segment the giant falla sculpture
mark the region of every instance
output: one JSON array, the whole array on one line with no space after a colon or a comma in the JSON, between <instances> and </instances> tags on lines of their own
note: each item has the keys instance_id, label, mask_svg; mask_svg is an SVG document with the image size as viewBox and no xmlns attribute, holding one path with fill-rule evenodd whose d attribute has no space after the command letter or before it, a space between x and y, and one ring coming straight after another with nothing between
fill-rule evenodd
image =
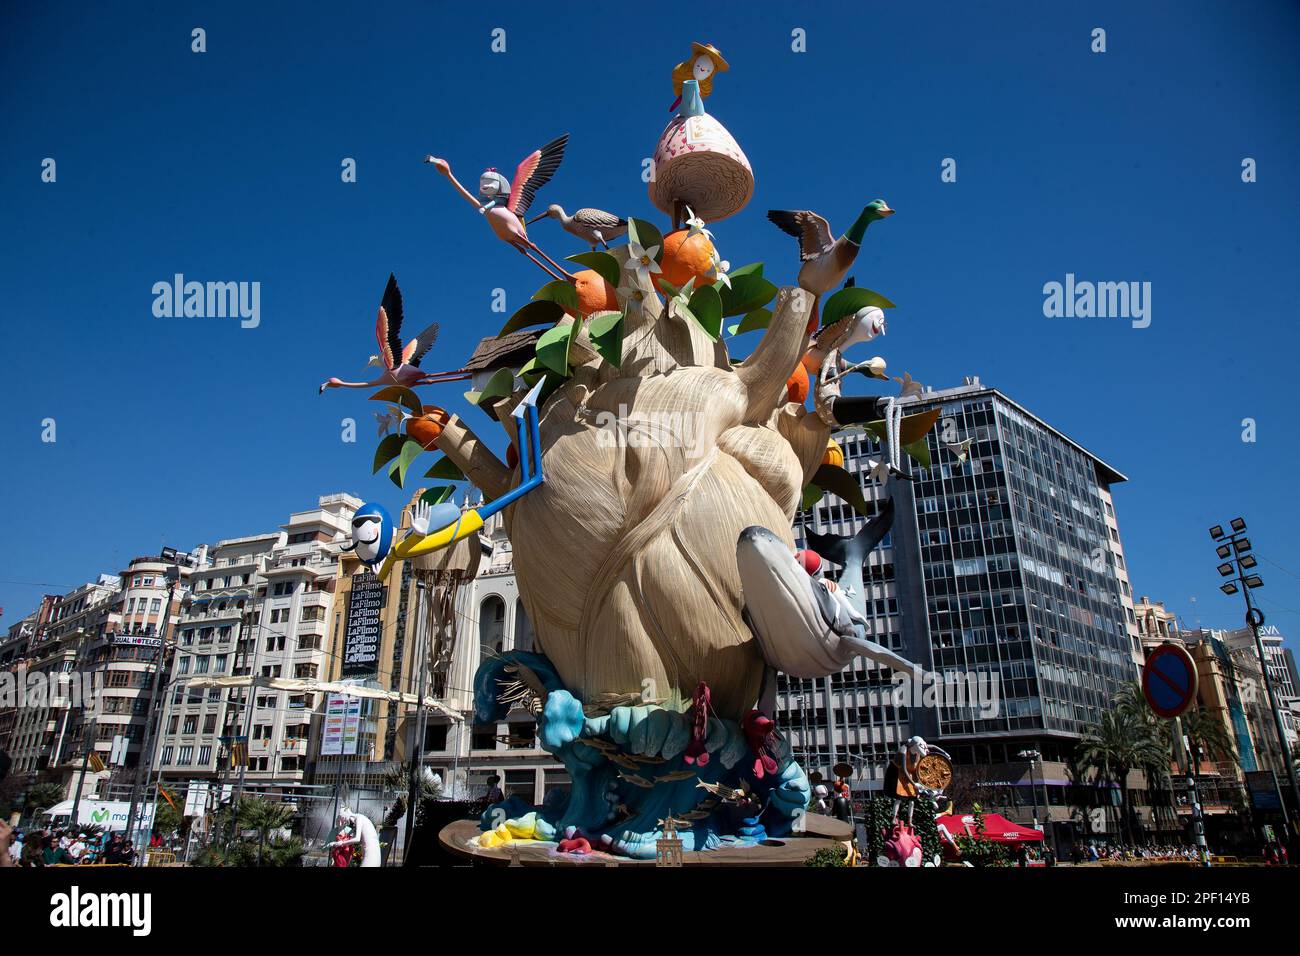
<instances>
[{"instance_id":1,"label":"giant falla sculpture","mask_svg":"<svg viewBox=\"0 0 1300 956\"><path fill-rule=\"evenodd\" d=\"M882 459L871 476L886 484L906 479L905 455L929 465L924 439L934 415L902 417L898 399L917 387L904 375L902 396L844 395L848 380L890 384L879 355L851 364L843 353L884 333L889 300L847 278L869 226L894 212L882 199L833 212L853 225L837 239L812 211L777 210L769 218L799 239L802 269L792 256L779 272L799 273L799 285L778 289L759 262L731 269L708 228L742 210L755 191L749 160L728 131L702 104L727 63L714 47L698 44L673 74L678 109L658 141L648 200L666 218L657 225L635 208L600 214L600 236L567 228L579 248L562 267L527 236L528 209L539 189L566 190L561 163L568 139L561 136L520 163L513 182L489 168L476 196L454 179L446 159L426 159L487 217L492 230L546 273L549 280L504 326L501 335L541 329L527 360L495 369L466 400L505 430L510 450L502 462L458 415L424 403L411 389L470 374L421 372L381 378L375 399L388 406L375 463L403 488L413 462L429 449L443 454L424 475L449 483L425 492L406 527L358 550L382 577L398 558L426 553L478 531L485 510L503 511L522 600L536 633L536 651L492 654L475 675L475 723L492 724L520 705L536 714L539 745L565 764L573 785L536 808L513 796L484 813L479 850L529 839L649 859L666 818L691 824L678 834L688 851L749 844L787 833L809 803L809 782L771 720L778 671L809 678L835 673L858 654L907 671L913 665L875 642L861 587L861 563L888 530L892 509L873 514L829 435L837 428L859 425L881 441ZM820 576L821 557L796 550L791 528L796 510L832 491L871 518L856 537L813 545L846 569L842 587ZM487 502L467 511L448 500L460 480L476 485ZM403 348L382 308L377 331L384 354ZM744 358L730 354L732 339L761 330L761 339ZM473 215L446 193L446 217ZM544 241L559 246L565 235L552 228ZM402 356L387 355L385 368L401 368ZM401 297L387 291L388 313Z\"/></svg>"}]
</instances>

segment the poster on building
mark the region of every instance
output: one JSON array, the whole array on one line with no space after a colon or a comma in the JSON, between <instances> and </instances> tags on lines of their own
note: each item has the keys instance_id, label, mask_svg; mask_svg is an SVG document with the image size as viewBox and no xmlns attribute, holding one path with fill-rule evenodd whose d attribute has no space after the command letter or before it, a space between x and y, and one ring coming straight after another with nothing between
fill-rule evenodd
<instances>
[{"instance_id":1,"label":"poster on building","mask_svg":"<svg viewBox=\"0 0 1300 956\"><path fill-rule=\"evenodd\" d=\"M321 748L320 752L322 756L355 755L358 751L361 717L361 699L339 694L332 694L327 697L323 721Z\"/></svg>"},{"instance_id":2,"label":"poster on building","mask_svg":"<svg viewBox=\"0 0 1300 956\"><path fill-rule=\"evenodd\" d=\"M360 734L361 712L362 701L358 698L349 698L347 702L343 726L342 751L343 755L354 755L358 753L358 749Z\"/></svg>"},{"instance_id":3,"label":"poster on building","mask_svg":"<svg viewBox=\"0 0 1300 956\"><path fill-rule=\"evenodd\" d=\"M1252 808L1256 810L1281 810L1282 804L1276 776L1272 770L1245 771L1246 784Z\"/></svg>"},{"instance_id":4,"label":"poster on building","mask_svg":"<svg viewBox=\"0 0 1300 956\"><path fill-rule=\"evenodd\" d=\"M354 576L349 598L343 649L342 674L343 678L373 676L377 673L381 629L381 615L385 587L375 574L367 571Z\"/></svg>"},{"instance_id":5,"label":"poster on building","mask_svg":"<svg viewBox=\"0 0 1300 956\"><path fill-rule=\"evenodd\" d=\"M332 694L327 697L323 720L321 747L320 752L322 756L336 756L342 754L344 722L347 706L347 698L337 694Z\"/></svg>"}]
</instances>

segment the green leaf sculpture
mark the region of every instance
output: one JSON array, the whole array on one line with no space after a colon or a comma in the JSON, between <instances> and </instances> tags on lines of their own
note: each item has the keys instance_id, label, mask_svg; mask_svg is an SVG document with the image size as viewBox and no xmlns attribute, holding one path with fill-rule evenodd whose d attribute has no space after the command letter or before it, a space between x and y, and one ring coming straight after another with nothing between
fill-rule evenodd
<instances>
[{"instance_id":1,"label":"green leaf sculpture","mask_svg":"<svg viewBox=\"0 0 1300 956\"><path fill-rule=\"evenodd\" d=\"M432 506L435 506L448 500L455 493L455 487L451 485L431 487L421 495L419 500Z\"/></svg>"},{"instance_id":2,"label":"green leaf sculpture","mask_svg":"<svg viewBox=\"0 0 1300 956\"><path fill-rule=\"evenodd\" d=\"M607 252L595 251L590 251L567 257L567 261L571 261L587 267L598 273L612 286L616 288L619 284L621 268L617 259Z\"/></svg>"},{"instance_id":3,"label":"green leaf sculpture","mask_svg":"<svg viewBox=\"0 0 1300 956\"><path fill-rule=\"evenodd\" d=\"M852 507L860 515L865 518L872 518L874 513L867 504L857 481L852 474L842 467L836 465L822 464L815 473L812 483L838 496Z\"/></svg>"},{"instance_id":4,"label":"green leaf sculpture","mask_svg":"<svg viewBox=\"0 0 1300 956\"><path fill-rule=\"evenodd\" d=\"M388 472L390 479L400 488L404 488L406 475L412 462L425 450L421 444L413 440L405 440L398 456L389 463Z\"/></svg>"},{"instance_id":5,"label":"green leaf sculpture","mask_svg":"<svg viewBox=\"0 0 1300 956\"><path fill-rule=\"evenodd\" d=\"M498 334L501 336L534 326L555 324L565 314L562 306L553 300L535 300L528 303L514 313Z\"/></svg>"},{"instance_id":6,"label":"green leaf sculpture","mask_svg":"<svg viewBox=\"0 0 1300 956\"><path fill-rule=\"evenodd\" d=\"M928 444L923 437L914 442L903 445L904 451L923 468L929 468L931 461L928 448Z\"/></svg>"},{"instance_id":7,"label":"green leaf sculpture","mask_svg":"<svg viewBox=\"0 0 1300 956\"><path fill-rule=\"evenodd\" d=\"M588 335L593 347L603 359L616 367L621 367L622 348L624 329L624 313L610 311L593 314L588 321Z\"/></svg>"},{"instance_id":8,"label":"green leaf sculpture","mask_svg":"<svg viewBox=\"0 0 1300 956\"><path fill-rule=\"evenodd\" d=\"M558 325L543 334L536 344L536 356L539 363L563 378L567 378L569 374L568 365L569 351L573 333L571 325Z\"/></svg>"},{"instance_id":9,"label":"green leaf sculpture","mask_svg":"<svg viewBox=\"0 0 1300 956\"><path fill-rule=\"evenodd\" d=\"M563 310L577 312L579 305L576 289L572 283L566 280L556 280L547 284L537 291L532 297L534 301L549 301L558 304Z\"/></svg>"},{"instance_id":10,"label":"green leaf sculpture","mask_svg":"<svg viewBox=\"0 0 1300 956\"><path fill-rule=\"evenodd\" d=\"M423 414L422 402L416 393L410 389L399 386L389 386L369 397L369 400L385 402L402 405L413 415L418 417Z\"/></svg>"},{"instance_id":11,"label":"green leaf sculpture","mask_svg":"<svg viewBox=\"0 0 1300 956\"><path fill-rule=\"evenodd\" d=\"M636 242L646 249L657 246L658 250L654 261L661 261L664 253L662 233L651 223L640 219L629 219L628 237L630 242Z\"/></svg>"},{"instance_id":12,"label":"green leaf sculpture","mask_svg":"<svg viewBox=\"0 0 1300 956\"><path fill-rule=\"evenodd\" d=\"M802 511L810 508L820 500L824 493L823 489L815 484L809 484L804 488L801 506Z\"/></svg>"},{"instance_id":13,"label":"green leaf sculpture","mask_svg":"<svg viewBox=\"0 0 1300 956\"><path fill-rule=\"evenodd\" d=\"M823 305L821 322L822 326L827 326L838 320L867 306L873 306L884 309L894 308L895 304L885 297L869 289L855 286L849 286L834 293Z\"/></svg>"},{"instance_id":14,"label":"green leaf sculpture","mask_svg":"<svg viewBox=\"0 0 1300 956\"><path fill-rule=\"evenodd\" d=\"M514 386L514 376L509 368L499 368L489 379L481 391L469 391L463 394L467 401L479 407L491 405L510 394Z\"/></svg>"},{"instance_id":15,"label":"green leaf sculpture","mask_svg":"<svg viewBox=\"0 0 1300 956\"><path fill-rule=\"evenodd\" d=\"M714 286L706 285L695 289L689 296L689 310L695 320L715 342L720 337L723 308L721 296Z\"/></svg>"},{"instance_id":16,"label":"green leaf sculpture","mask_svg":"<svg viewBox=\"0 0 1300 956\"><path fill-rule=\"evenodd\" d=\"M731 284L729 288L725 285L719 290L725 316L743 315L767 305L777 293L777 287L760 274L745 274L738 276L730 273Z\"/></svg>"},{"instance_id":17,"label":"green leaf sculpture","mask_svg":"<svg viewBox=\"0 0 1300 956\"><path fill-rule=\"evenodd\" d=\"M767 328L773 315L772 311L766 308L760 308L747 313L741 321L728 327L728 333L732 336L748 332Z\"/></svg>"},{"instance_id":18,"label":"green leaf sculpture","mask_svg":"<svg viewBox=\"0 0 1300 956\"><path fill-rule=\"evenodd\" d=\"M733 269L728 272L728 276L732 278L749 275L756 275L762 277L764 265L762 262L753 262Z\"/></svg>"},{"instance_id":19,"label":"green leaf sculpture","mask_svg":"<svg viewBox=\"0 0 1300 956\"><path fill-rule=\"evenodd\" d=\"M403 434L389 434L381 440L375 451L373 463L372 473L376 473L386 464L398 456L406 439Z\"/></svg>"},{"instance_id":20,"label":"green leaf sculpture","mask_svg":"<svg viewBox=\"0 0 1300 956\"><path fill-rule=\"evenodd\" d=\"M423 475L427 478L438 478L453 481L463 481L467 480L463 472L448 458L444 456L436 461L432 467Z\"/></svg>"}]
</instances>

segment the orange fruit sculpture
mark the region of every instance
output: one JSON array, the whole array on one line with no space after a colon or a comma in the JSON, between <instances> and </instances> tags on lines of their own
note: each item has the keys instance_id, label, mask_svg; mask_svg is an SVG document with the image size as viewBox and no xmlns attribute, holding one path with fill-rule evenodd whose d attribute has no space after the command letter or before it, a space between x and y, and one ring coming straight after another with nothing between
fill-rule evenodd
<instances>
[{"instance_id":1,"label":"orange fruit sculpture","mask_svg":"<svg viewBox=\"0 0 1300 956\"><path fill-rule=\"evenodd\" d=\"M579 312L584 317L603 311L618 311L620 307L615 288L597 272L593 270L583 270L574 274L574 282L579 304Z\"/></svg>"},{"instance_id":2,"label":"orange fruit sculpture","mask_svg":"<svg viewBox=\"0 0 1300 956\"><path fill-rule=\"evenodd\" d=\"M788 379L786 385L786 401L801 404L806 402L810 389L810 380L808 372L804 365L800 362Z\"/></svg>"},{"instance_id":3,"label":"orange fruit sculpture","mask_svg":"<svg viewBox=\"0 0 1300 956\"><path fill-rule=\"evenodd\" d=\"M408 418L405 423L407 436L420 444L427 450L434 450L436 441L450 417L446 411L434 405L424 405L422 416Z\"/></svg>"},{"instance_id":4,"label":"orange fruit sculpture","mask_svg":"<svg viewBox=\"0 0 1300 956\"><path fill-rule=\"evenodd\" d=\"M711 241L701 233L690 237L688 229L682 229L671 233L663 238L663 253L660 265L662 272L656 279L661 291L667 291L661 284L665 282L679 288L694 277L696 287L713 284L716 279L711 276L716 251Z\"/></svg>"}]
</instances>

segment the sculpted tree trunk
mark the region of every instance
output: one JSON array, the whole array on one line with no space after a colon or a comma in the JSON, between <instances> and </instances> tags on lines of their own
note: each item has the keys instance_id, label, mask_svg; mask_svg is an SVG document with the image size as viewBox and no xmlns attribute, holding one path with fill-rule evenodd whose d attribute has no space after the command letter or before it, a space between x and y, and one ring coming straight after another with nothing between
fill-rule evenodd
<instances>
[{"instance_id":1,"label":"sculpted tree trunk","mask_svg":"<svg viewBox=\"0 0 1300 956\"><path fill-rule=\"evenodd\" d=\"M716 714L739 720L757 700L764 662L743 619L735 556L738 534L752 524L770 528L793 546L790 527L804 485L821 460L830 430L798 403L783 404L786 381L808 345L807 327L812 297L798 289L783 289L761 344L745 362L733 368L722 343L715 343L691 320L666 316L657 299L647 299L640 313L628 316L621 367L592 357L542 407L540 432L546 482L506 511L521 596L536 631L539 648L555 666L566 688L585 701L606 695L687 701L700 681L708 682ZM510 472L455 418L437 445L491 496L511 484ZM501 420L514 423L504 412L518 399L518 393L498 409Z\"/></svg>"},{"instance_id":2,"label":"sculpted tree trunk","mask_svg":"<svg viewBox=\"0 0 1300 956\"><path fill-rule=\"evenodd\" d=\"M884 332L884 312L894 303L846 277L868 223L893 213L882 199L868 205L847 232L835 239L825 219L809 211L772 211L768 218L800 242L799 288L777 289L756 262L733 270L717 251L701 216L718 222L742 210L755 191L749 160L723 125L703 109L715 73L729 68L717 49L699 43L673 73L681 109L664 130L653 155L647 197L673 224L667 236L651 223L584 207L570 217L559 206L526 220L529 203L560 165L564 136L524 158L512 184L493 168L481 175L479 198L452 180L461 197L510 230L497 234L554 278L514 314L471 371L427 374L419 365L423 334L408 344L400 337L400 296L378 315L387 370L376 383L327 382L324 387L394 386L374 397L406 405L391 412L407 434L383 439L375 461L401 485L412 460L432 442L446 455L428 474L472 481L489 500L473 508L420 501L417 531L390 548L391 520L378 505L362 510L357 540L385 574L395 562L460 540L500 513L510 538L520 595L536 632L536 652L515 649L488 654L473 676L474 721L492 726L521 706L536 714L538 745L564 763L572 785L536 807L512 796L489 807L473 846L482 851L519 839L556 840L561 852L581 852L589 840L630 856L654 857L659 836L670 831L690 850L736 841L750 846L789 832L808 804L809 780L757 700L778 668L796 676L825 676L861 653L894 667L911 665L869 639L862 587L838 590L795 559L791 523L808 484L833 490L871 520L851 541L827 541L831 560L857 565L885 533L892 510L871 517L855 477L836 464L828 440L832 423L866 422L891 449L873 473L899 475L899 449L922 438L891 399L839 398L840 380L852 371L883 379L884 359L846 366L839 353ZM518 465L507 466L456 416L428 406L404 387L490 373L470 399L504 427ZM567 258L585 267L573 275L543 253L524 227L551 215L591 249ZM721 330L725 317L736 318L733 334L764 329L760 343L744 361L733 363ZM531 358L516 367L519 330L544 325ZM804 408L813 376L817 378L816 413ZM820 316L823 328L812 351L808 339ZM447 161L427 158L451 179Z\"/></svg>"}]
</instances>

